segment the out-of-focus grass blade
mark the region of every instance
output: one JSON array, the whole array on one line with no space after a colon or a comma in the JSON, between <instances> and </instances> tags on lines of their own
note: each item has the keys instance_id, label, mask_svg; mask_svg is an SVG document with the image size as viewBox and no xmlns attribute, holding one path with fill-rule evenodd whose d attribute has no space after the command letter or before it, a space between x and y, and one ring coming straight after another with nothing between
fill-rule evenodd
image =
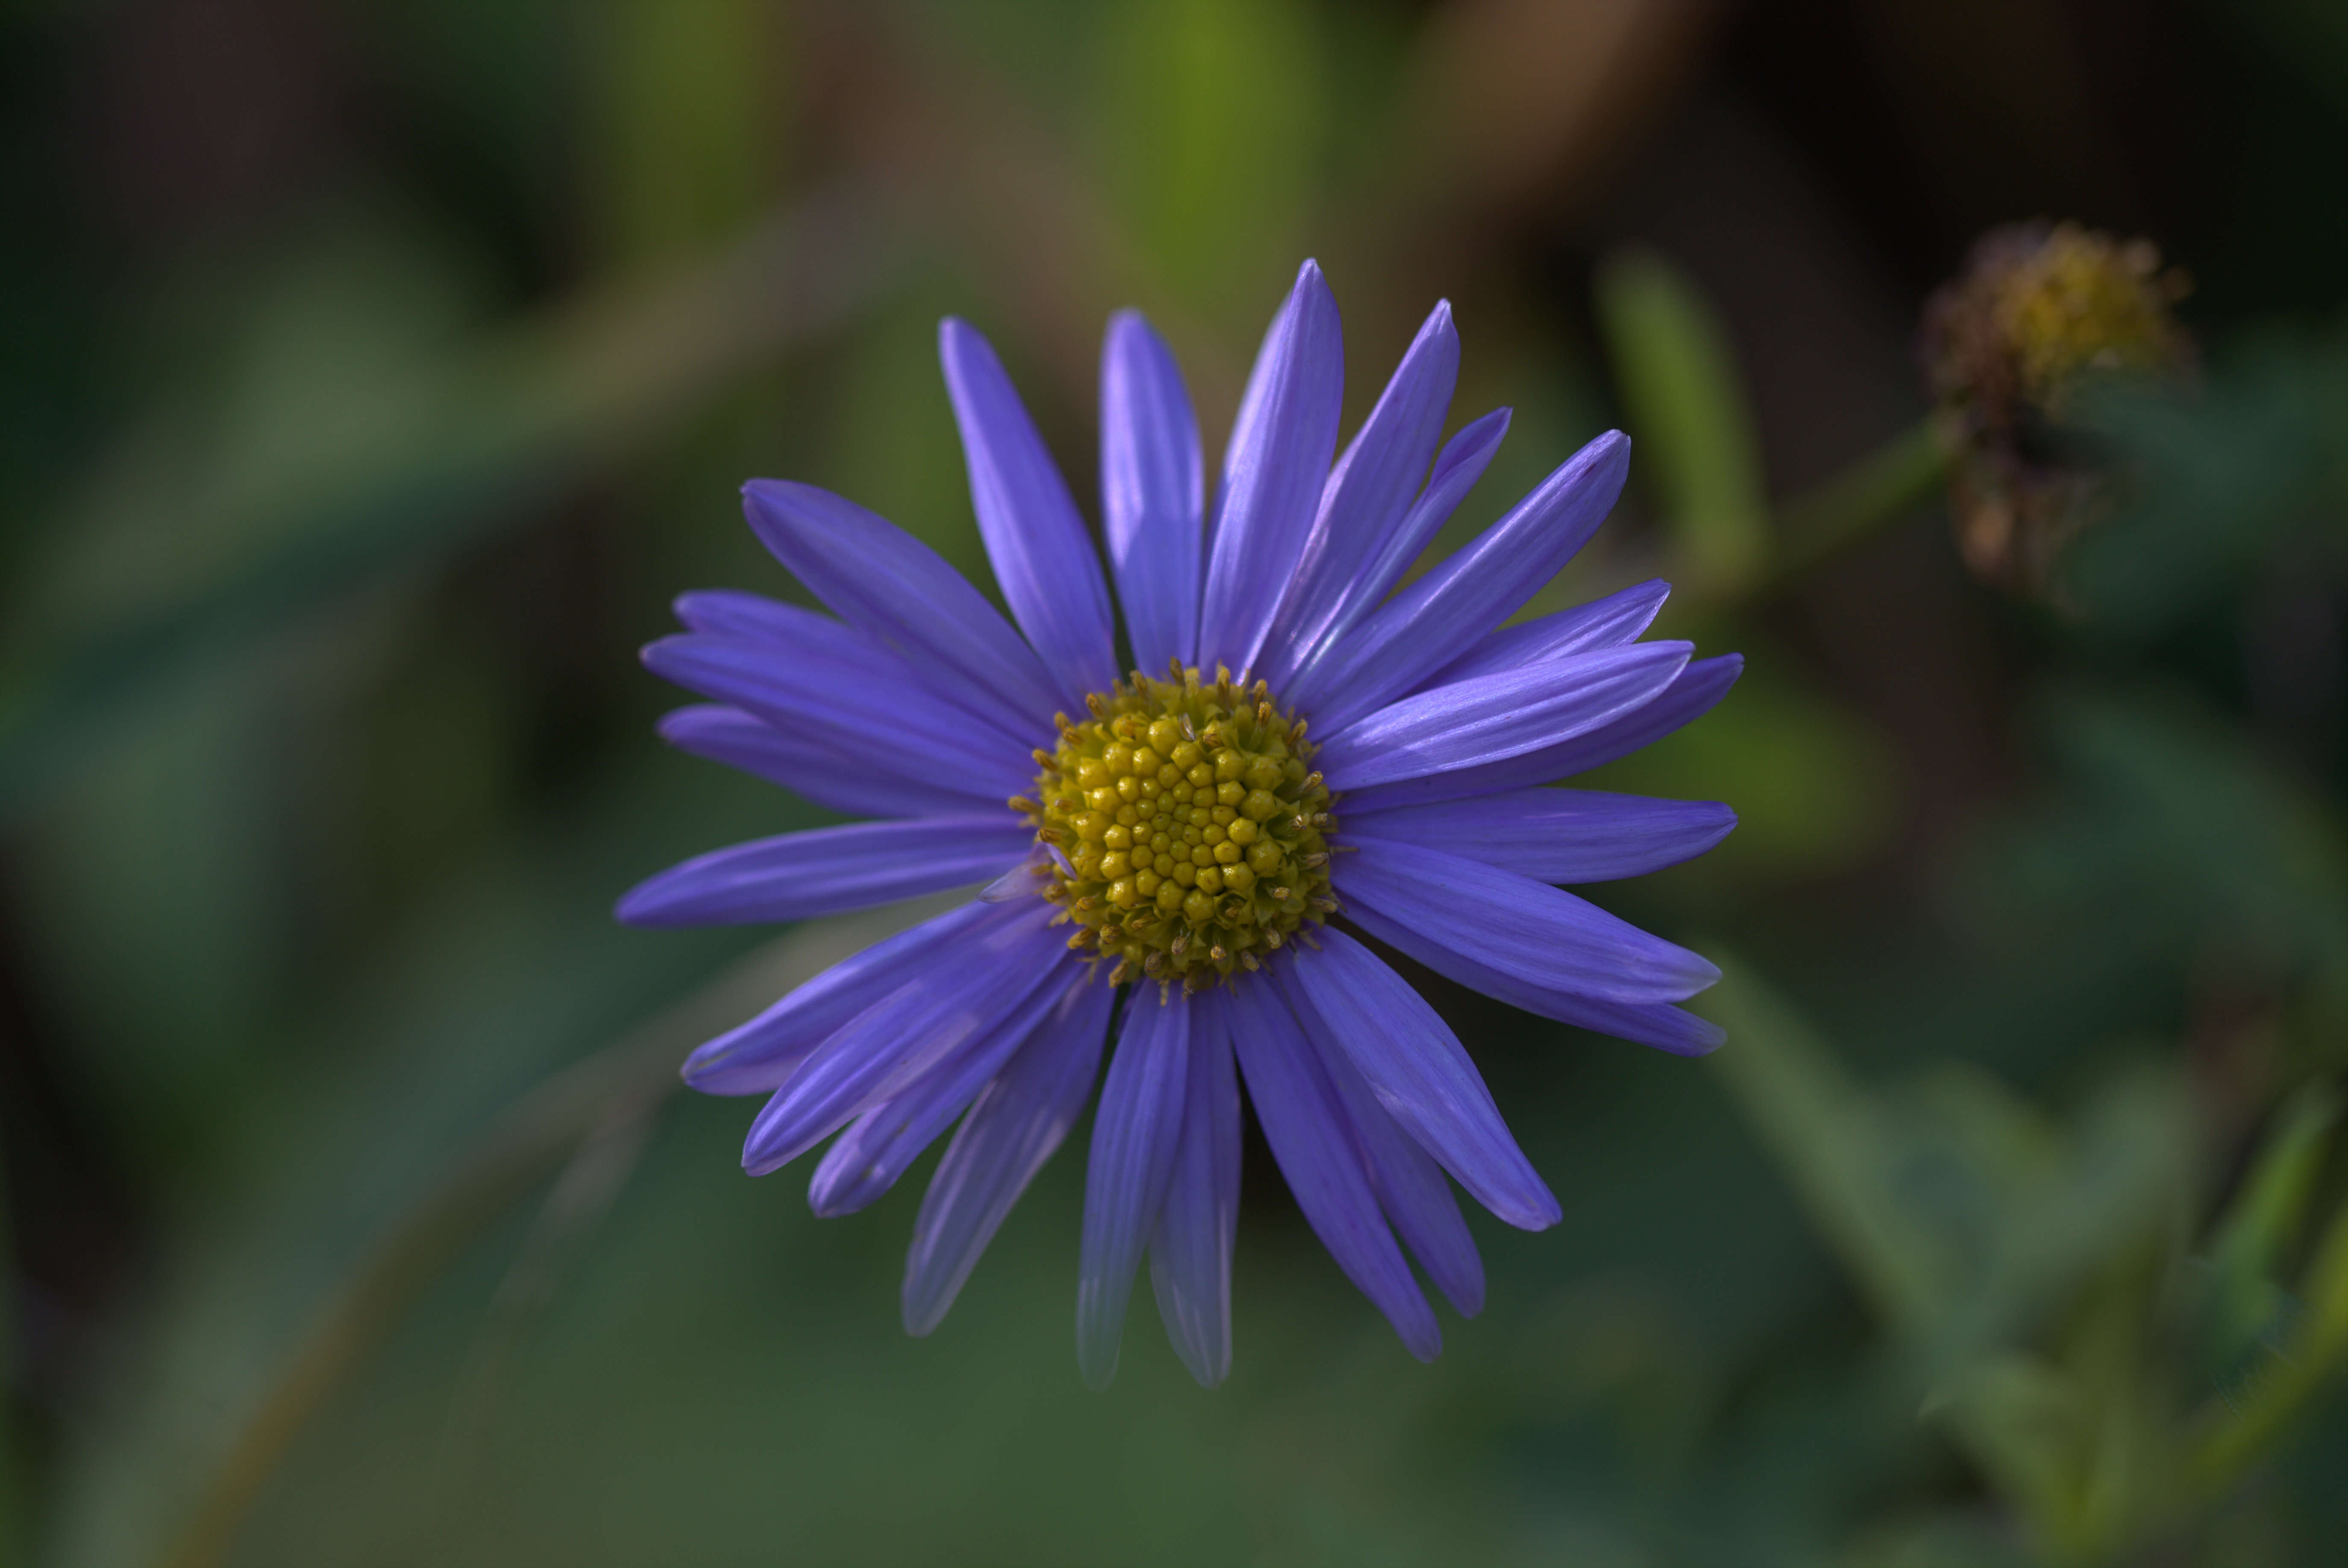
<instances>
[{"instance_id":1,"label":"out-of-focus grass blade","mask_svg":"<svg viewBox=\"0 0 2348 1568\"><path fill-rule=\"evenodd\" d=\"M1823 1043L1785 1002L1741 962L1707 947L1723 971L1723 981L1706 995L1704 1010L1728 1032L1729 1045L1709 1058L1787 1173L1821 1232L1883 1315L1904 1328L1924 1323L1939 1307L1945 1273L1921 1230L1901 1210L1886 1178L1893 1155L1869 1098L1846 1077Z\"/></svg>"},{"instance_id":2,"label":"out-of-focus grass blade","mask_svg":"<svg viewBox=\"0 0 2348 1568\"><path fill-rule=\"evenodd\" d=\"M2268 1374L2240 1400L2212 1412L2209 1429L2196 1454L2196 1476L2210 1496L2220 1495L2248 1469L2270 1454L2316 1395L2337 1377L2348 1357L2348 1203L2335 1212L2301 1284L2303 1314L2297 1332L2289 1336Z\"/></svg>"},{"instance_id":3,"label":"out-of-focus grass blade","mask_svg":"<svg viewBox=\"0 0 2348 1568\"><path fill-rule=\"evenodd\" d=\"M1747 969L1729 959L1709 1012L1728 1030L1732 1044L1713 1059L1793 1181L1817 1224L1894 1327L1921 1357L1921 1374L1935 1382L2014 1338L2105 1266L2122 1261L2176 1219L2188 1162L2190 1123L2174 1086L2154 1076L2126 1076L2104 1087L2069 1130L2054 1125L1986 1078L1951 1070L1893 1095L1870 1094L1848 1080L1823 1043Z\"/></svg>"},{"instance_id":4,"label":"out-of-focus grass blade","mask_svg":"<svg viewBox=\"0 0 2348 1568\"><path fill-rule=\"evenodd\" d=\"M867 300L882 279L875 215L864 204L829 198L777 218L724 253L641 285L572 302L488 343L448 376L435 407L408 443L312 488L294 513L264 531L274 542L182 599L60 648L22 652L17 668L0 674L0 815L17 808L64 776L107 725L191 661L246 643L351 588L430 562L630 453L675 416Z\"/></svg>"},{"instance_id":5,"label":"out-of-focus grass blade","mask_svg":"<svg viewBox=\"0 0 2348 1568\"><path fill-rule=\"evenodd\" d=\"M1633 251L1615 253L1601 266L1596 282L1596 306L1621 390L1637 466L1654 490L1685 578L1706 595L1731 595L1746 586L1765 566L1770 547L1768 514L1757 439L1725 328L1709 301L1680 269L1658 254Z\"/></svg>"},{"instance_id":6,"label":"out-of-focus grass blade","mask_svg":"<svg viewBox=\"0 0 2348 1568\"><path fill-rule=\"evenodd\" d=\"M1315 9L1289 0L1148 0L1098 10L1102 36L1094 82L1091 143L1116 215L1158 274L1178 288L1186 304L1243 333L1261 315L1265 287L1293 267L1317 194L1315 187L1331 120L1325 52L1315 34Z\"/></svg>"},{"instance_id":7,"label":"out-of-focus grass blade","mask_svg":"<svg viewBox=\"0 0 2348 1568\"><path fill-rule=\"evenodd\" d=\"M948 900L935 899L808 925L778 938L626 1036L549 1077L479 1134L469 1147L388 1222L363 1258L321 1306L221 1446L216 1466L165 1560L191 1567L221 1562L261 1490L316 1410L397 1324L414 1299L456 1258L548 1176L572 1164L578 1150L615 1132L633 1140L676 1082L676 1066L692 1046L754 1012L848 953L931 913Z\"/></svg>"},{"instance_id":8,"label":"out-of-focus grass blade","mask_svg":"<svg viewBox=\"0 0 2348 1568\"><path fill-rule=\"evenodd\" d=\"M2206 1326L2212 1360L2221 1371L2240 1362L2273 1326L2287 1300L2276 1277L2281 1259L2298 1233L2339 1108L2337 1095L2320 1086L2305 1089L2291 1101L2219 1225L2208 1255L2210 1272Z\"/></svg>"}]
</instances>

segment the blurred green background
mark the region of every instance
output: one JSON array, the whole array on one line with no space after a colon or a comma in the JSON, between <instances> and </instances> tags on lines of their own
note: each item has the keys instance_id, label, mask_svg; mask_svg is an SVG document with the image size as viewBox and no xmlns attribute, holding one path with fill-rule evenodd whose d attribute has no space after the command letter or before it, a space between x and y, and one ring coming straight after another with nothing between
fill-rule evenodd
<instances>
[{"instance_id":1,"label":"blurred green background","mask_svg":"<svg viewBox=\"0 0 2348 1568\"><path fill-rule=\"evenodd\" d=\"M2348 26L2327 0L1758 0L1744 5L1612 1L22 0L0 10L0 1565L484 1563L2331 1563L2348 1528L2348 1210L2334 1098L2348 1029ZM1682 584L1663 628L1751 662L1715 715L1595 783L1733 803L1744 826L1705 861L1597 896L1722 960L1725 1050L1690 1063L1519 1016L1413 969L1472 1047L1567 1219L1539 1236L1482 1222L1491 1305L1421 1367L1320 1253L1259 1141L1249 1147L1230 1384L1199 1391L1138 1305L1115 1388L1086 1394L1071 1356L1080 1155L1050 1165L932 1339L900 1333L895 1292L921 1174L864 1217L819 1225L791 1173L753 1183L735 1165L750 1106L669 1092L683 1051L909 912L787 932L623 933L609 901L675 857L822 819L814 808L658 746L648 725L674 698L633 662L686 586L798 593L741 525L734 491L751 474L816 480L876 508L983 575L932 342L939 315L967 315L998 343L1081 497L1095 489L1093 364L1107 312L1138 304L1169 334L1219 445L1261 327L1304 254L1321 259L1344 313L1356 419L1435 298L1453 300L1467 350L1456 423L1508 402L1513 434L1439 552L1608 426L1638 440L1632 494L1541 608L1662 573ZM2040 216L2149 236L2192 274L2199 371L2088 398L2064 449L2109 480L2058 587L2014 593L1969 577L1952 538L1914 344L1922 302L1990 226Z\"/></svg>"}]
</instances>

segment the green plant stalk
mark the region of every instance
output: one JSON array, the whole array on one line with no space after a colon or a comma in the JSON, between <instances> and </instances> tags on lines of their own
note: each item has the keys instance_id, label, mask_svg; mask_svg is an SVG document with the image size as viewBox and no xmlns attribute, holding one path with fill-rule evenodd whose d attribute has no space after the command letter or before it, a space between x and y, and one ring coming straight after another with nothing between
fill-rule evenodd
<instances>
[{"instance_id":1,"label":"green plant stalk","mask_svg":"<svg viewBox=\"0 0 2348 1568\"><path fill-rule=\"evenodd\" d=\"M2316 1250L2302 1287L2307 1313L2271 1371L2227 1418L2222 1417L2199 1445L2192 1458L2192 1472L2203 1498L2218 1498L2276 1448L2305 1408L2348 1361L2348 1204L2336 1212Z\"/></svg>"},{"instance_id":2,"label":"green plant stalk","mask_svg":"<svg viewBox=\"0 0 2348 1568\"><path fill-rule=\"evenodd\" d=\"M1777 547L1764 587L1782 586L1880 528L1905 516L1936 498L1948 477L1946 449L1935 420L1928 418L1855 461L1825 483L1779 508L1776 531Z\"/></svg>"}]
</instances>

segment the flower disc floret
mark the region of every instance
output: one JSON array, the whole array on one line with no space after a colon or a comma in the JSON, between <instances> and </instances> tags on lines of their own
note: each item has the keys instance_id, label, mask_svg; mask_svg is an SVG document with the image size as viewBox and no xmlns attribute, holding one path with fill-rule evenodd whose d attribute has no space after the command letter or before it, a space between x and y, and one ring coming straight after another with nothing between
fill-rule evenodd
<instances>
[{"instance_id":1,"label":"flower disc floret","mask_svg":"<svg viewBox=\"0 0 2348 1568\"><path fill-rule=\"evenodd\" d=\"M1067 945L1112 965L1112 984L1145 977L1190 992L1262 966L1263 960L1337 908L1328 893L1332 796L1312 761L1303 720L1279 707L1264 681L1244 687L1220 667L1210 683L1195 669L1174 665L1163 681L1136 673L1087 700L1091 717L1078 723L1061 714L1059 747L1035 754L1041 767L1035 797L1011 802L1035 822L1039 840L1054 852L1045 894L1077 928Z\"/></svg>"}]
</instances>

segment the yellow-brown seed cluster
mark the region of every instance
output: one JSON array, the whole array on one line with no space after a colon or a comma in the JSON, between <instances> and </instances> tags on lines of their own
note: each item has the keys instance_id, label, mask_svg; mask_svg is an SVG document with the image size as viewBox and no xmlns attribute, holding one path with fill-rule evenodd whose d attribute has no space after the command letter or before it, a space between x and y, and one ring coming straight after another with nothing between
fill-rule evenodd
<instances>
[{"instance_id":1,"label":"yellow-brown seed cluster","mask_svg":"<svg viewBox=\"0 0 2348 1568\"><path fill-rule=\"evenodd\" d=\"M1311 762L1304 722L1277 708L1264 682L1243 688L1220 667L1213 683L1178 665L1166 681L1138 674L1088 699L1091 717L1080 723L1061 716L1058 749L1035 752L1041 769L1036 797L1010 802L1036 823L1039 839L1058 852L1045 893L1078 926L1068 945L1112 964L1111 983L1148 977L1193 992L1241 972L1251 972L1308 923L1318 925L1336 906L1327 893L1331 795Z\"/></svg>"},{"instance_id":2,"label":"yellow-brown seed cluster","mask_svg":"<svg viewBox=\"0 0 2348 1568\"><path fill-rule=\"evenodd\" d=\"M2188 286L2184 273L2162 268L2157 248L2145 240L2124 240L2069 223L2034 223L1993 230L1976 244L1962 274L1937 292L1926 308L1919 346L1938 410L1936 423L1949 457L1952 510L1961 553L1977 576L2012 590L2060 601L2057 562L2064 550L2109 510L2113 480L2092 441L2080 441L2071 424L2083 391L2114 377L2173 379L2189 374L2195 350L2172 308Z\"/></svg>"}]
</instances>

